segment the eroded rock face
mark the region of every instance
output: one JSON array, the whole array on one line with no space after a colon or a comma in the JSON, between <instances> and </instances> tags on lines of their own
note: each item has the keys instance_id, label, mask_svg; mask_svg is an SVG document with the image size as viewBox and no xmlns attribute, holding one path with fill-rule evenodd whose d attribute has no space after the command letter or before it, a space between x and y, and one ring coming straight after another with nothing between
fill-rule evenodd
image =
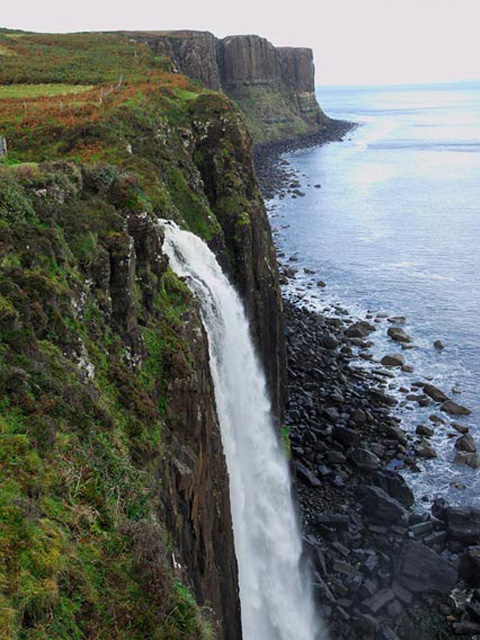
<instances>
[{"instance_id":1,"label":"eroded rock face","mask_svg":"<svg viewBox=\"0 0 480 640\"><path fill-rule=\"evenodd\" d=\"M216 91L221 90L220 76L217 61L217 40L213 34L209 32L184 30L186 31L157 32L149 33L143 32L130 34L133 39L146 43L159 55L169 57L172 61L177 71L199 80L207 87Z\"/></svg>"},{"instance_id":2,"label":"eroded rock face","mask_svg":"<svg viewBox=\"0 0 480 640\"><path fill-rule=\"evenodd\" d=\"M188 577L193 583L198 601L211 606L216 613L221 625L220 637L224 640L241 640L241 630L237 572L230 509L228 477L215 407L213 384L210 373L207 338L198 313L192 312L184 321L184 335L193 356L193 365L181 360L175 363L175 370L167 392L168 399L167 432L164 437L168 455L161 470L162 481L165 491L162 496L162 504L168 528L176 538L177 548L181 550L180 564L186 568Z\"/></svg>"},{"instance_id":3,"label":"eroded rock face","mask_svg":"<svg viewBox=\"0 0 480 640\"><path fill-rule=\"evenodd\" d=\"M252 334L265 370L274 412L278 419L282 419L286 397L285 340L283 326L283 310L275 251L265 207L255 177L252 159L252 140L239 113L228 106L224 98L218 97L218 108L212 108L211 98L207 96L197 100L192 109L192 127L196 135L194 155L203 180L205 191L211 207L223 230L224 246L212 246L242 296L251 325Z\"/></svg>"},{"instance_id":4,"label":"eroded rock face","mask_svg":"<svg viewBox=\"0 0 480 640\"><path fill-rule=\"evenodd\" d=\"M315 73L312 50L307 48L284 47L278 48L264 38L254 35L229 36L220 41L210 32L190 31L172 31L168 32L137 32L128 34L131 39L148 44L157 54L170 57L176 70L200 81L212 90L224 92L237 102L249 121L256 141L282 140L317 131L328 122L315 97Z\"/></svg>"},{"instance_id":5,"label":"eroded rock face","mask_svg":"<svg viewBox=\"0 0 480 640\"><path fill-rule=\"evenodd\" d=\"M254 35L245 36L230 36L222 40L220 45L221 55L221 69L223 86L232 88L239 84L265 84L280 87L282 83L282 65L278 51L267 39Z\"/></svg>"}]
</instances>

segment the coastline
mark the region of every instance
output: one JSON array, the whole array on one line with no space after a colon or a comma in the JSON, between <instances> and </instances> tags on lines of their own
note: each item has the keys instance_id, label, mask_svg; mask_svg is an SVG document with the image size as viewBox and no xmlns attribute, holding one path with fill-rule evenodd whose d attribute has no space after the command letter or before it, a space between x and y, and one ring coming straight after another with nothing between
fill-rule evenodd
<instances>
[{"instance_id":1,"label":"coastline","mask_svg":"<svg viewBox=\"0 0 480 640\"><path fill-rule=\"evenodd\" d=\"M313 568L315 596L335 638L423 639L468 637L480 633L480 618L469 606L480 600L471 590L480 585L471 579L468 546L480 543L480 512L466 508L447 508L439 502L433 502L432 513L416 508L413 494L402 476L395 469L394 459L415 469L418 454L412 445L412 439L401 427L401 420L390 411L397 401L388 394L389 368L384 366L385 392L378 390L378 379L362 367L355 348L368 341L369 330L355 337L350 329L357 324L351 317L329 317L309 309L300 302L284 298L289 382L286 421L290 434L292 465L296 473L296 489L303 526L305 546ZM288 188L295 189L284 153L341 139L356 125L341 122L331 133L322 132L318 139L267 145L254 149L257 173L265 200L270 199ZM469 596L462 605L452 599L449 592L466 576L470 581ZM282 257L281 279L285 285L294 270L286 255ZM416 566L422 566L421 575L412 575ZM451 523L460 521L462 532Z\"/></svg>"}]
</instances>

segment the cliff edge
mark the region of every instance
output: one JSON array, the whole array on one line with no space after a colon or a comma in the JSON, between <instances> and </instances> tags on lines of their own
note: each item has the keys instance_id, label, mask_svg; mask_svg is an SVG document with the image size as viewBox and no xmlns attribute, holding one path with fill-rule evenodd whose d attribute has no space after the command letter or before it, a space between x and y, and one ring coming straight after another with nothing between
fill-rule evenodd
<instances>
[{"instance_id":1,"label":"cliff edge","mask_svg":"<svg viewBox=\"0 0 480 640\"><path fill-rule=\"evenodd\" d=\"M243 112L255 142L269 142L289 139L317 132L328 125L329 121L318 104L315 94L315 70L312 50L307 48L276 47L266 39L255 35L239 35L218 39L210 32L190 31L171 31L167 32L136 32L127 34L132 40L148 44L157 55L166 56L172 60L176 71L202 82L206 87L216 91L222 91L237 102Z\"/></svg>"}]
</instances>

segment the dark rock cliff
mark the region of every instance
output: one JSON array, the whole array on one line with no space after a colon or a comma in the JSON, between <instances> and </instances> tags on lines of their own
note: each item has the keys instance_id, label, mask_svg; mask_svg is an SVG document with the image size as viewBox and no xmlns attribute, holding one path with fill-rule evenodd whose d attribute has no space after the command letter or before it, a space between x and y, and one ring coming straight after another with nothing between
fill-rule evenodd
<instances>
[{"instance_id":1,"label":"dark rock cliff","mask_svg":"<svg viewBox=\"0 0 480 640\"><path fill-rule=\"evenodd\" d=\"M265 39L255 35L230 36L220 40L208 32L186 31L170 32L130 32L129 37L140 42L146 42L157 54L169 57L174 63L176 70L202 82L208 88L222 91L234 99L243 111L255 140L259 142L288 139L315 132L328 124L328 119L322 111L315 97L315 73L312 50L305 48L284 47L278 48Z\"/></svg>"},{"instance_id":2,"label":"dark rock cliff","mask_svg":"<svg viewBox=\"0 0 480 640\"><path fill-rule=\"evenodd\" d=\"M197 100L191 111L192 125L195 137L194 159L201 174L206 194L213 211L222 228L224 246L213 246L244 300L252 331L266 374L272 400L273 411L278 420L282 420L286 396L285 343L283 325L283 309L279 285L277 262L270 227L253 168L252 141L240 113L219 96L215 99L206 96Z\"/></svg>"},{"instance_id":3,"label":"dark rock cliff","mask_svg":"<svg viewBox=\"0 0 480 640\"><path fill-rule=\"evenodd\" d=\"M221 82L217 58L217 50L218 42L214 35L208 32L194 31L159 32L132 34L133 38L141 42L145 42L154 50L157 55L169 57L174 64L176 71L201 81L205 86L215 91L221 90Z\"/></svg>"}]
</instances>

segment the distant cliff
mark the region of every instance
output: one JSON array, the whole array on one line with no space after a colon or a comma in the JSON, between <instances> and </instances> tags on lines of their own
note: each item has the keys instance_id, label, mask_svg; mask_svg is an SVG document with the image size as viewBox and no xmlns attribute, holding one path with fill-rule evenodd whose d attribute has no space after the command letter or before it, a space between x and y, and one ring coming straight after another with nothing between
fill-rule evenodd
<instances>
[{"instance_id":1,"label":"distant cliff","mask_svg":"<svg viewBox=\"0 0 480 640\"><path fill-rule=\"evenodd\" d=\"M289 139L317 131L328 123L328 119L322 111L316 99L314 90L315 72L312 50L307 48L276 47L264 38L254 35L230 36L221 40L209 32L189 31L166 32L136 32L128 35L136 41L145 42L159 55L166 56L172 60L177 71L200 81L207 87L216 91L220 90L235 100L243 111L255 141L260 142Z\"/></svg>"}]
</instances>

